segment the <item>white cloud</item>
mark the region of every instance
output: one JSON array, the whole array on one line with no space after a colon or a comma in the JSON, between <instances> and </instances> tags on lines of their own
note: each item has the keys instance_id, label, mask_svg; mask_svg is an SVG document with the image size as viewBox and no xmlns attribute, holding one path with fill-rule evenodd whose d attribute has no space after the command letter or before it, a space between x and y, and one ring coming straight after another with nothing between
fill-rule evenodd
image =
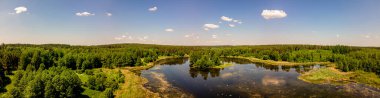
<instances>
[{"instance_id":1,"label":"white cloud","mask_svg":"<svg viewBox=\"0 0 380 98\"><path fill-rule=\"evenodd\" d=\"M217 35L213 34L215 35L212 35L212 39L213 37L214 39L217 38Z\"/></svg>"},{"instance_id":2,"label":"white cloud","mask_svg":"<svg viewBox=\"0 0 380 98\"><path fill-rule=\"evenodd\" d=\"M233 18L225 16L223 16L219 18L221 19L221 20L229 22L233 22L241 24L242 23L241 20L234 20ZM221 23L220 21L219 23Z\"/></svg>"},{"instance_id":3,"label":"white cloud","mask_svg":"<svg viewBox=\"0 0 380 98\"><path fill-rule=\"evenodd\" d=\"M208 28L204 28L205 31L208 31L210 29Z\"/></svg>"},{"instance_id":4,"label":"white cloud","mask_svg":"<svg viewBox=\"0 0 380 98\"><path fill-rule=\"evenodd\" d=\"M133 37L132 36L128 36L129 41L130 40L133 40Z\"/></svg>"},{"instance_id":5,"label":"white cloud","mask_svg":"<svg viewBox=\"0 0 380 98\"><path fill-rule=\"evenodd\" d=\"M21 7L17 7L14 9L16 14L19 14L27 11L27 8L23 6L19 6Z\"/></svg>"},{"instance_id":6,"label":"white cloud","mask_svg":"<svg viewBox=\"0 0 380 98\"><path fill-rule=\"evenodd\" d=\"M199 35L198 37L197 34L193 33L189 34L184 35L185 38L194 38L199 39Z\"/></svg>"},{"instance_id":7,"label":"white cloud","mask_svg":"<svg viewBox=\"0 0 380 98\"><path fill-rule=\"evenodd\" d=\"M150 37L146 36L142 36L144 37L138 37L136 38L140 41L148 41L146 40Z\"/></svg>"},{"instance_id":8,"label":"white cloud","mask_svg":"<svg viewBox=\"0 0 380 98\"><path fill-rule=\"evenodd\" d=\"M79 12L75 14L78 16L91 16L95 15L95 14L88 12Z\"/></svg>"},{"instance_id":9,"label":"white cloud","mask_svg":"<svg viewBox=\"0 0 380 98\"><path fill-rule=\"evenodd\" d=\"M244 23L240 20L233 20L233 22L240 24Z\"/></svg>"},{"instance_id":10,"label":"white cloud","mask_svg":"<svg viewBox=\"0 0 380 98\"><path fill-rule=\"evenodd\" d=\"M164 30L167 32L173 32L175 30L173 29L169 28Z\"/></svg>"},{"instance_id":11,"label":"white cloud","mask_svg":"<svg viewBox=\"0 0 380 98\"><path fill-rule=\"evenodd\" d=\"M204 24L204 27L203 25L204 30L216 29L219 28L219 25L213 24Z\"/></svg>"},{"instance_id":12,"label":"white cloud","mask_svg":"<svg viewBox=\"0 0 380 98\"><path fill-rule=\"evenodd\" d=\"M155 6L153 7L148 9L148 11L154 12L158 10L159 9Z\"/></svg>"},{"instance_id":13,"label":"white cloud","mask_svg":"<svg viewBox=\"0 0 380 98\"><path fill-rule=\"evenodd\" d=\"M283 18L287 16L286 12L282 10L263 10L261 14L263 18L269 20L270 19Z\"/></svg>"},{"instance_id":14,"label":"white cloud","mask_svg":"<svg viewBox=\"0 0 380 98\"><path fill-rule=\"evenodd\" d=\"M368 35L363 36L366 38L370 38L372 36Z\"/></svg>"},{"instance_id":15,"label":"white cloud","mask_svg":"<svg viewBox=\"0 0 380 98\"><path fill-rule=\"evenodd\" d=\"M225 16L223 16L219 19L222 19L224 21L228 21L229 22L233 21L233 19Z\"/></svg>"},{"instance_id":16,"label":"white cloud","mask_svg":"<svg viewBox=\"0 0 380 98\"><path fill-rule=\"evenodd\" d=\"M339 38L340 38L340 34L336 34L336 37Z\"/></svg>"},{"instance_id":17,"label":"white cloud","mask_svg":"<svg viewBox=\"0 0 380 98\"><path fill-rule=\"evenodd\" d=\"M114 14L110 13L106 13L106 16L112 16Z\"/></svg>"},{"instance_id":18,"label":"white cloud","mask_svg":"<svg viewBox=\"0 0 380 98\"><path fill-rule=\"evenodd\" d=\"M118 40L122 40L124 38L116 37L113 39Z\"/></svg>"},{"instance_id":19,"label":"white cloud","mask_svg":"<svg viewBox=\"0 0 380 98\"><path fill-rule=\"evenodd\" d=\"M235 27L235 25L233 24L229 24L230 27Z\"/></svg>"}]
</instances>

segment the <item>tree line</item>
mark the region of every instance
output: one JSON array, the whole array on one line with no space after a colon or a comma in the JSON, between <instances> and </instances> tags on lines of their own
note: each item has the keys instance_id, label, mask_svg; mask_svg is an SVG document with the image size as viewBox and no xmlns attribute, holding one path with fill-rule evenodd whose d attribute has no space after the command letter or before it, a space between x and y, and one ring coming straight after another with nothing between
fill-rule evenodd
<instances>
[{"instance_id":1,"label":"tree line","mask_svg":"<svg viewBox=\"0 0 380 98\"><path fill-rule=\"evenodd\" d=\"M302 45L269 45L247 46L180 46L158 45L132 44L116 44L108 45L86 46L76 46L56 44L37 45L25 44L11 44L7 45L3 44L0 47L0 92L5 91L4 87L11 82L7 75L14 74L18 82L23 80L36 81L32 84L20 82L16 84L22 84L22 86L16 86L14 91L16 96L41 96L48 97L45 89L51 89L56 93L67 92L62 95L49 97L62 97L79 96L75 92L56 89L54 88L46 88L47 83L53 81L55 77L42 77L51 75L52 71L61 70L53 74L57 76L65 75L67 76L57 77L57 81L61 78L76 81L77 77L73 72L85 73L94 68L112 68L130 66L141 66L156 60L160 56L178 56L182 57L186 55L190 55L190 62L192 67L200 69L206 69L209 67L221 65L220 57L231 56L253 57L266 60L297 62L333 62L337 64L337 68L343 71L363 70L369 72L380 74L380 52L379 48L364 47L336 46ZM116 78L109 78L101 74L91 74L90 81L84 84L80 81L76 83L67 82L73 90L78 90L75 85L78 83L95 90L111 92L115 86L110 85L106 81L117 80ZM34 94L32 90L25 89L21 91L16 88L33 87L33 85L42 85L43 89L43 93ZM30 76L23 73L33 73L33 76ZM11 72L17 70L15 74ZM42 79L37 78L41 76ZM16 93L17 90L21 92Z\"/></svg>"}]
</instances>

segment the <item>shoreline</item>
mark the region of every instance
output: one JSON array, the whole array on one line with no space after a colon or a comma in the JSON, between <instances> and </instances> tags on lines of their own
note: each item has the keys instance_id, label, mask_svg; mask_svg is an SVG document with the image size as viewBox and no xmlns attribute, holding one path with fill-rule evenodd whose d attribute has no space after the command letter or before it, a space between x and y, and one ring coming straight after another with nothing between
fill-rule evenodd
<instances>
[{"instance_id":1,"label":"shoreline","mask_svg":"<svg viewBox=\"0 0 380 98\"><path fill-rule=\"evenodd\" d=\"M149 82L146 78L140 76L139 74L141 70L145 70L154 67L156 63L157 62L161 60L176 58L180 58L182 57L174 56L160 56L158 59L152 62L150 62L142 66L128 67L123 67L117 68L115 69L120 69L125 77L125 81L127 81L119 87L121 88L115 91L114 90L115 98L117 98L134 97L139 96L142 98L160 98L160 97L159 93L154 92L144 87L145 84ZM131 95L135 95L136 96L131 96ZM188 56L183 56L186 57Z\"/></svg>"},{"instance_id":2,"label":"shoreline","mask_svg":"<svg viewBox=\"0 0 380 98\"><path fill-rule=\"evenodd\" d=\"M259 63L261 63L269 65L276 65L287 66L291 67L292 66L307 65L313 65L318 64L323 65L327 65L327 66L332 64L334 63L328 62L296 62L280 61L268 60L264 60L252 57L248 57L236 56L226 56L226 58L233 58L244 59L248 60L252 62Z\"/></svg>"},{"instance_id":3,"label":"shoreline","mask_svg":"<svg viewBox=\"0 0 380 98\"><path fill-rule=\"evenodd\" d=\"M299 79L306 82L316 84L324 84L341 85L345 85L351 83L363 84L367 86L375 88L379 90L380 90L380 78L374 73L361 71L357 71L343 72L331 66L331 67L316 69L314 69L305 73L301 73L301 75L297 77Z\"/></svg>"},{"instance_id":4,"label":"shoreline","mask_svg":"<svg viewBox=\"0 0 380 98\"><path fill-rule=\"evenodd\" d=\"M142 66L127 67L121 67L121 69L125 69L130 71L135 72L148 69L154 67L156 63L156 62L167 59L180 58L184 58L189 57L185 55L184 57L172 56L159 56L158 59L152 62L150 62Z\"/></svg>"},{"instance_id":5,"label":"shoreline","mask_svg":"<svg viewBox=\"0 0 380 98\"><path fill-rule=\"evenodd\" d=\"M353 83L364 84L364 85L378 89L380 89L380 79L376 74L367 72L360 71L360 72L356 71L352 72L343 72L335 68L335 63L329 62L307 62L303 63L291 62L282 61L264 60L256 58L251 57L233 56L226 56L226 58L246 59L252 62L259 63L261 63L274 66L287 66L289 67L303 65L313 65L317 64L326 65L326 68L314 69L304 73L300 73L300 76L297 78L305 82L316 84L323 84L340 85L344 85L349 83ZM135 76L132 78L138 78L142 80L142 81L133 85L137 86L145 92L149 93L155 97L159 97L158 93L156 93L144 87L143 85L148 82L148 80L138 75L139 71L151 68L155 66L157 61L163 60L166 59L179 58L181 57L173 56L161 56L163 57L159 57L156 61L145 64L147 65L142 66L130 67L126 67L120 68L121 70L128 71L129 74L133 74ZM227 63L225 64L220 65L222 66L216 66L215 68L223 69L224 68L228 67L233 66L233 64ZM369 81L363 81L367 79L369 79ZM321 73L324 75L319 75ZM185 56L183 57L187 57L189 56Z\"/></svg>"}]
</instances>

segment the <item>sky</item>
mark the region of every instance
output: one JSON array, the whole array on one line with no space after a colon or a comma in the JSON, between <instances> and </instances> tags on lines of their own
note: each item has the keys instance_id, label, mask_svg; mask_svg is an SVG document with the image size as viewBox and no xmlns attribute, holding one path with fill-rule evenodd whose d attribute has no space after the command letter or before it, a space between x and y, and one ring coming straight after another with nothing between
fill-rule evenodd
<instances>
[{"instance_id":1,"label":"sky","mask_svg":"<svg viewBox=\"0 0 380 98\"><path fill-rule=\"evenodd\" d=\"M252 45L275 44L304 44L327 45L380 46L380 0L0 0L0 43L55 44L88 45L114 44L117 43L139 43L173 45Z\"/></svg>"}]
</instances>

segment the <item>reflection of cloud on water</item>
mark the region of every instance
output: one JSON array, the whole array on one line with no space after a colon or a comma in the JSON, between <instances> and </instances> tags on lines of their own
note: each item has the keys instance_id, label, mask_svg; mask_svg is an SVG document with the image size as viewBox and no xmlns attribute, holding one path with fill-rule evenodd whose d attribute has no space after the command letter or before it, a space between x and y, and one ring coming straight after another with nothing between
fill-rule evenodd
<instances>
[{"instance_id":1,"label":"reflection of cloud on water","mask_svg":"<svg viewBox=\"0 0 380 98\"><path fill-rule=\"evenodd\" d=\"M227 78L233 75L233 73L224 73L219 77L223 78Z\"/></svg>"},{"instance_id":2,"label":"reflection of cloud on water","mask_svg":"<svg viewBox=\"0 0 380 98\"><path fill-rule=\"evenodd\" d=\"M270 75L265 75L262 79L262 84L266 86L272 85L277 86L285 84L287 82L283 79L278 77L268 76Z\"/></svg>"},{"instance_id":3,"label":"reflection of cloud on water","mask_svg":"<svg viewBox=\"0 0 380 98\"><path fill-rule=\"evenodd\" d=\"M233 66L227 68L230 70L234 70L236 68Z\"/></svg>"},{"instance_id":4,"label":"reflection of cloud on water","mask_svg":"<svg viewBox=\"0 0 380 98\"><path fill-rule=\"evenodd\" d=\"M159 84L160 84L160 86L159 90L163 91L167 89L169 86L170 88L170 86L169 82L165 79L165 75L161 73L153 72L151 72L151 74L154 79L158 80Z\"/></svg>"},{"instance_id":5,"label":"reflection of cloud on water","mask_svg":"<svg viewBox=\"0 0 380 98\"><path fill-rule=\"evenodd\" d=\"M151 72L151 77L153 77L154 81L159 83L157 84L153 84L156 86L158 85L158 92L160 93L160 97L165 98L193 98L193 95L178 88L173 86L169 83L165 77L165 74L156 72Z\"/></svg>"}]
</instances>

